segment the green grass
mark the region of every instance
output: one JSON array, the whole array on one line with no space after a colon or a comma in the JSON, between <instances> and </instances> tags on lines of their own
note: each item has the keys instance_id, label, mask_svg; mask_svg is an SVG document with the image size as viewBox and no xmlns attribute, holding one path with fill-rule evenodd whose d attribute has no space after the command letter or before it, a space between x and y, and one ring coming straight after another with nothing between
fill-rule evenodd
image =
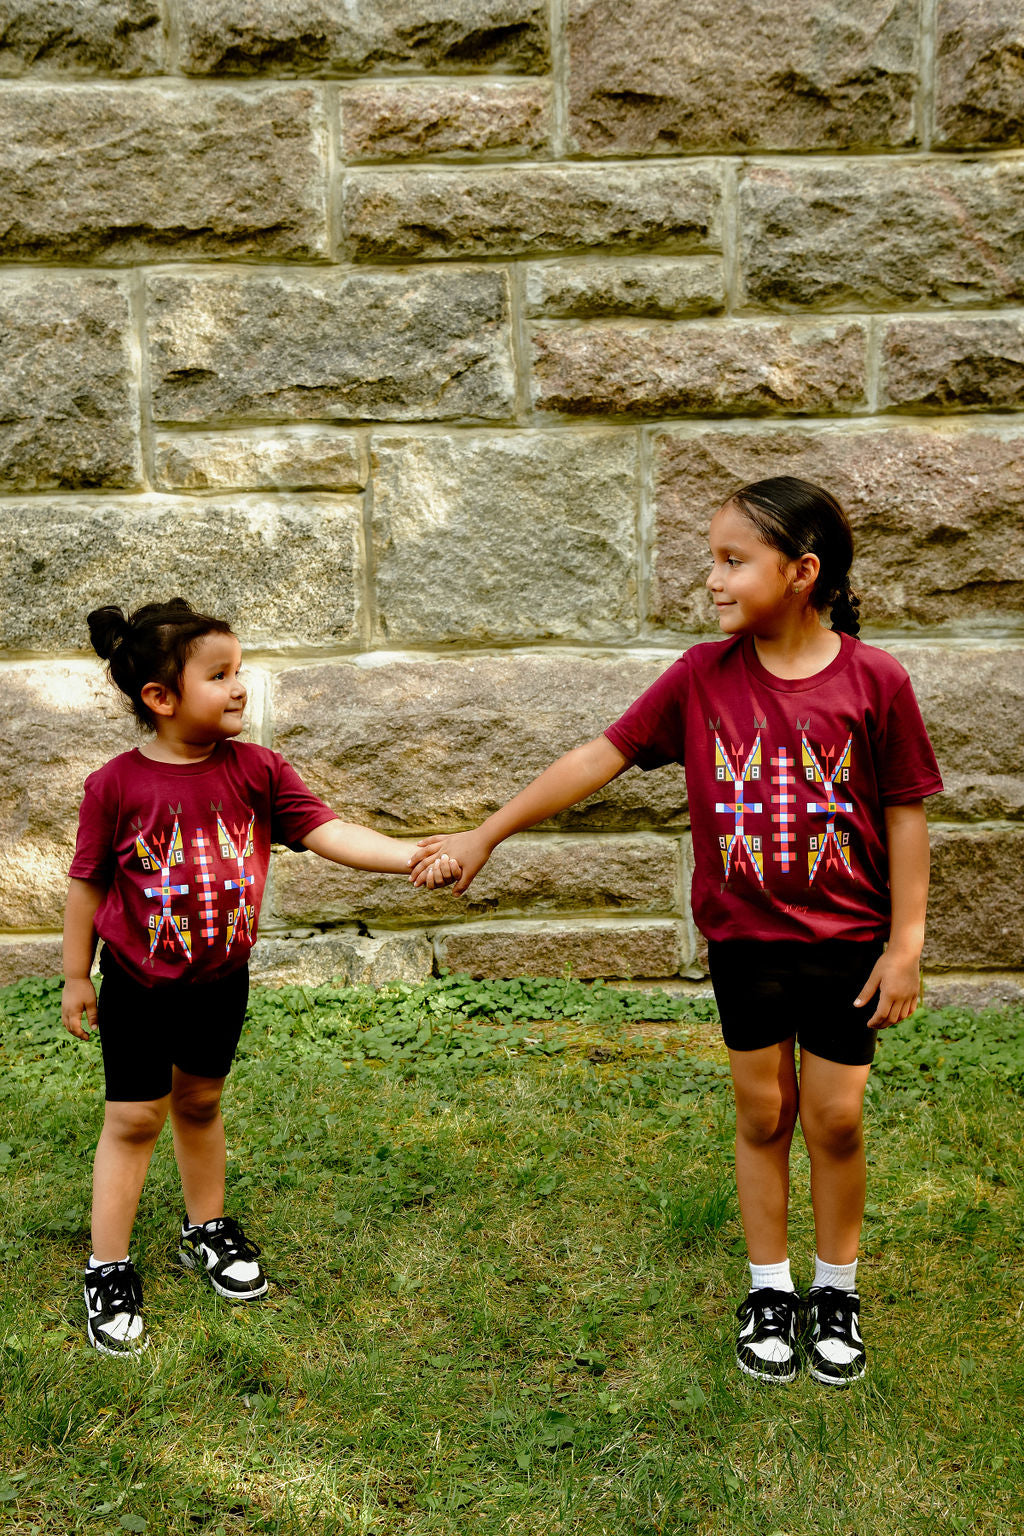
<instances>
[{"instance_id":1,"label":"green grass","mask_svg":"<svg viewBox=\"0 0 1024 1536\"><path fill-rule=\"evenodd\" d=\"M860 1276L871 1373L847 1393L828 1392L805 1377L781 1389L746 1381L733 1367L733 1313L747 1274L731 1176L732 1109L726 1068L708 1007L564 981L488 985L447 978L418 988L256 992L244 1048L227 1091L230 1205L262 1244L273 1287L266 1302L234 1309L172 1261L181 1198L168 1143L158 1145L135 1233L154 1348L139 1362L110 1361L85 1347L79 1269L88 1251L89 1166L103 1108L98 1048L78 1046L60 1031L52 983L31 982L0 994L2 1316L0 1320L0 1530L27 1533L409 1533L719 1533L724 1536L1010 1535L1023 1522L1024 1016L1019 1012L925 1012L885 1038L870 1086L868 1215ZM794 1152L793 1269L806 1284L814 1248L801 1147Z\"/></svg>"}]
</instances>

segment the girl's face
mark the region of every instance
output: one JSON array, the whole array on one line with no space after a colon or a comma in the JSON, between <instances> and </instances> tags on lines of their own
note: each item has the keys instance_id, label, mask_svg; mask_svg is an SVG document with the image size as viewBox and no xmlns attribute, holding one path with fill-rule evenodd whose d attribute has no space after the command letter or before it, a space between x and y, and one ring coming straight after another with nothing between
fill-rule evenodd
<instances>
[{"instance_id":1,"label":"girl's face","mask_svg":"<svg viewBox=\"0 0 1024 1536\"><path fill-rule=\"evenodd\" d=\"M236 637L228 634L212 633L201 638L186 663L180 682L180 690L173 716L176 733L189 740L215 741L239 735L243 728L243 716L248 693L240 678L241 648Z\"/></svg>"},{"instance_id":2,"label":"girl's face","mask_svg":"<svg viewBox=\"0 0 1024 1536\"><path fill-rule=\"evenodd\" d=\"M706 583L714 601L721 630L727 634L769 634L775 629L792 601L792 584L797 572L796 563L784 561L779 551L763 542L754 526L733 503L726 503L711 520L709 536L713 565Z\"/></svg>"}]
</instances>

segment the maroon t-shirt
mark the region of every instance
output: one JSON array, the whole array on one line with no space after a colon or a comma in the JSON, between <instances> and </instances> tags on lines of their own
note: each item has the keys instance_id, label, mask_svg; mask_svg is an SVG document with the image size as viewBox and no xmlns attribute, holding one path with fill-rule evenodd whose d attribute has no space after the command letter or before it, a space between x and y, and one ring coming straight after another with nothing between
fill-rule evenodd
<instances>
[{"instance_id":1,"label":"maroon t-shirt","mask_svg":"<svg viewBox=\"0 0 1024 1536\"><path fill-rule=\"evenodd\" d=\"M886 938L891 915L883 807L917 801L942 789L942 781L906 670L887 653L844 634L838 656L823 671L804 679L776 678L761 665L748 635L696 645L670 667L604 734L620 752L644 770L677 761L685 766L694 852L692 907L696 924L708 939L802 940Z\"/></svg>"},{"instance_id":2,"label":"maroon t-shirt","mask_svg":"<svg viewBox=\"0 0 1024 1536\"><path fill-rule=\"evenodd\" d=\"M87 778L70 876L108 886L95 920L96 931L122 966L146 986L176 981L212 981L244 966L254 943L272 841L298 846L302 838L337 815L305 786L298 774L278 753L254 744L224 741L202 763L172 764L154 761L133 750L120 755Z\"/></svg>"}]
</instances>

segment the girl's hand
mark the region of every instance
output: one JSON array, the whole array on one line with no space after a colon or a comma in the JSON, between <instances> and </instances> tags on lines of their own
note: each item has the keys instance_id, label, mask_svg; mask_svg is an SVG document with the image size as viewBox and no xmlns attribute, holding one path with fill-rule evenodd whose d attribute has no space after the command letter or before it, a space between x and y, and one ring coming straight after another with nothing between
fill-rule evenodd
<instances>
[{"instance_id":1,"label":"girl's hand","mask_svg":"<svg viewBox=\"0 0 1024 1536\"><path fill-rule=\"evenodd\" d=\"M413 865L410 880L415 886L426 885L427 889L434 889L449 882L444 878L446 868L450 869L457 882L453 889L453 894L462 894L490 856L491 848L477 830L447 835L433 835L420 841L417 846L422 852Z\"/></svg>"},{"instance_id":2,"label":"girl's hand","mask_svg":"<svg viewBox=\"0 0 1024 1536\"><path fill-rule=\"evenodd\" d=\"M447 852L435 854L427 867L423 882L428 890L439 889L455 882L461 877L462 870L458 861ZM414 864L418 870L422 861L417 855L409 860L411 868ZM410 875L411 883L420 884Z\"/></svg>"},{"instance_id":3,"label":"girl's hand","mask_svg":"<svg viewBox=\"0 0 1024 1536\"><path fill-rule=\"evenodd\" d=\"M97 998L95 989L90 979L86 978L67 979L63 988L61 1008L62 1023L69 1033L84 1042L90 1038L88 1031L96 1028L97 1010ZM81 1020L84 1011L87 1021L87 1029L83 1028Z\"/></svg>"},{"instance_id":4,"label":"girl's hand","mask_svg":"<svg viewBox=\"0 0 1024 1536\"><path fill-rule=\"evenodd\" d=\"M863 1007L870 1001L876 991L880 992L878 1005L873 1015L867 1022L869 1028L885 1028L903 1021L914 1012L919 1002L920 984L920 956L901 954L890 947L879 959L854 1003L854 1007Z\"/></svg>"}]
</instances>

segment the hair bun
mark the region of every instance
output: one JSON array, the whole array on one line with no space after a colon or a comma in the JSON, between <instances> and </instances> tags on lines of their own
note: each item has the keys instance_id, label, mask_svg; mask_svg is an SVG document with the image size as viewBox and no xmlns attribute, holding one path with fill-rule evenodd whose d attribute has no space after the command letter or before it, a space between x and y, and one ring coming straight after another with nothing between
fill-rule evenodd
<instances>
[{"instance_id":1,"label":"hair bun","mask_svg":"<svg viewBox=\"0 0 1024 1536\"><path fill-rule=\"evenodd\" d=\"M104 660L108 660L127 637L130 631L130 626L128 618L119 606L105 606L91 612L87 616L90 640L96 653Z\"/></svg>"}]
</instances>

